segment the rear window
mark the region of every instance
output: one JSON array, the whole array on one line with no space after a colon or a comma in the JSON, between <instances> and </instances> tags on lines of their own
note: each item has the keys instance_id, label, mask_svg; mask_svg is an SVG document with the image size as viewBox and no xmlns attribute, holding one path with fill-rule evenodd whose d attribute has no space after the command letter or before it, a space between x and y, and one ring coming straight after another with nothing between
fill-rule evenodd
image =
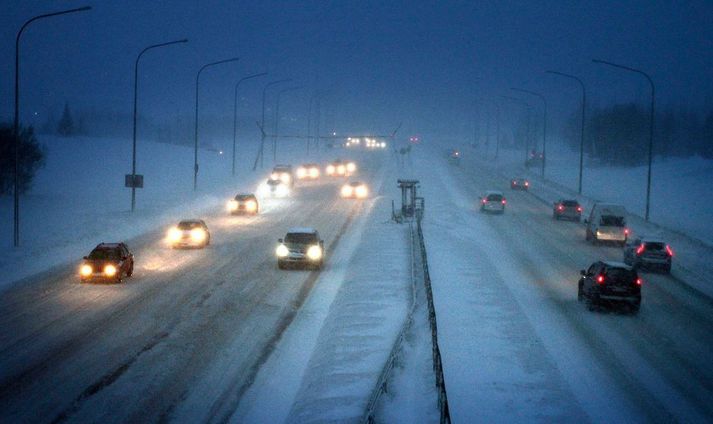
<instances>
[{"instance_id":1,"label":"rear window","mask_svg":"<svg viewBox=\"0 0 713 424\"><path fill-rule=\"evenodd\" d=\"M567 207L577 207L578 205L578 201L566 200L562 202L563 205Z\"/></svg>"},{"instance_id":2,"label":"rear window","mask_svg":"<svg viewBox=\"0 0 713 424\"><path fill-rule=\"evenodd\" d=\"M612 280L617 281L632 281L636 278L636 274L633 270L629 270L621 268L609 268L606 272L606 277Z\"/></svg>"},{"instance_id":3,"label":"rear window","mask_svg":"<svg viewBox=\"0 0 713 424\"><path fill-rule=\"evenodd\" d=\"M312 233L288 233L285 238L285 242L288 243L304 244L313 243L317 241L316 235Z\"/></svg>"},{"instance_id":4,"label":"rear window","mask_svg":"<svg viewBox=\"0 0 713 424\"><path fill-rule=\"evenodd\" d=\"M663 243L657 242L647 242L646 245L646 250L656 250L660 251L665 249L665 245Z\"/></svg>"},{"instance_id":5,"label":"rear window","mask_svg":"<svg viewBox=\"0 0 713 424\"><path fill-rule=\"evenodd\" d=\"M183 221L178 224L178 228L182 230L190 230L190 229L202 227L201 223L189 221Z\"/></svg>"},{"instance_id":6,"label":"rear window","mask_svg":"<svg viewBox=\"0 0 713 424\"><path fill-rule=\"evenodd\" d=\"M487 200L490 201L501 201L503 197L502 195L498 194L491 194L487 196Z\"/></svg>"},{"instance_id":7,"label":"rear window","mask_svg":"<svg viewBox=\"0 0 713 424\"><path fill-rule=\"evenodd\" d=\"M603 215L600 221L600 225L605 226L624 227L625 225L624 218L619 216Z\"/></svg>"}]
</instances>

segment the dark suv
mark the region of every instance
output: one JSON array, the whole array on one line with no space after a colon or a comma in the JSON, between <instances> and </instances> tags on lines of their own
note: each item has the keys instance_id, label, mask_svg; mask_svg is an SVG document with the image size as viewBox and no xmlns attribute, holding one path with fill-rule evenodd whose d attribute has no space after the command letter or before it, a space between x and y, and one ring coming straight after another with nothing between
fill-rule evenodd
<instances>
[{"instance_id":1,"label":"dark suv","mask_svg":"<svg viewBox=\"0 0 713 424\"><path fill-rule=\"evenodd\" d=\"M642 281L637 274L636 270L623 263L598 261L585 270L580 271L581 276L578 283L578 301L585 301L589 310L593 310L605 303L618 303L628 305L633 313L638 313L641 300L641 289Z\"/></svg>"},{"instance_id":2,"label":"dark suv","mask_svg":"<svg viewBox=\"0 0 713 424\"><path fill-rule=\"evenodd\" d=\"M670 273L673 254L671 247L662 240L649 238L637 238L628 242L624 247L624 255L623 259L625 263L639 269L659 269L667 274Z\"/></svg>"},{"instance_id":3,"label":"dark suv","mask_svg":"<svg viewBox=\"0 0 713 424\"><path fill-rule=\"evenodd\" d=\"M133 254L129 250L125 243L101 243L96 246L89 255L84 257L84 261L80 268L80 278L82 282L92 280L100 280L111 281L121 283L124 276L129 277L133 274L134 262Z\"/></svg>"},{"instance_id":4,"label":"dark suv","mask_svg":"<svg viewBox=\"0 0 713 424\"><path fill-rule=\"evenodd\" d=\"M322 268L324 259L324 242L320 238L319 234L314 228L290 228L284 239L278 239L279 244L276 250L278 269L285 269L287 266L298 265L304 268L312 268L318 270Z\"/></svg>"}]
</instances>

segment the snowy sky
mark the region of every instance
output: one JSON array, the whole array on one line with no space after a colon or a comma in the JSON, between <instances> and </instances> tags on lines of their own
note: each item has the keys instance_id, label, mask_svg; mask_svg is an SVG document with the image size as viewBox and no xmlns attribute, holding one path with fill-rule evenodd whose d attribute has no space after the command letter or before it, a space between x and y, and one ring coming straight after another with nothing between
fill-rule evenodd
<instances>
[{"instance_id":1,"label":"snowy sky","mask_svg":"<svg viewBox=\"0 0 713 424\"><path fill-rule=\"evenodd\" d=\"M554 120L575 108L579 99L579 88L571 81L544 73L548 68L578 75L586 81L593 105L629 101L648 104L649 88L643 77L591 63L593 57L647 70L655 80L660 104L713 106L713 54L713 3L708 1L555 1L519 2L307 1L303 2L190 0L158 1L82 1L7 1L0 20L0 118L12 118L15 34L25 20L38 14L91 4L94 10L33 23L22 37L21 106L25 120L52 111L57 115L66 101L78 108L110 109L128 114L131 110L134 59L140 50L149 45L188 37L190 43L152 51L142 58L140 73L140 110L148 116L193 116L195 72L206 63L240 55L242 61L205 71L201 80L202 111L216 115L231 114L233 85L242 76L267 70L271 76L244 85L244 113L259 114L261 85L272 79L291 78L306 88L284 96L284 112L304 121L309 97L316 90L324 91L328 125L343 131L378 130L387 132L403 120L406 132L467 132L478 107L503 94L512 95L508 87L518 86L545 93L552 105Z\"/></svg>"}]
</instances>

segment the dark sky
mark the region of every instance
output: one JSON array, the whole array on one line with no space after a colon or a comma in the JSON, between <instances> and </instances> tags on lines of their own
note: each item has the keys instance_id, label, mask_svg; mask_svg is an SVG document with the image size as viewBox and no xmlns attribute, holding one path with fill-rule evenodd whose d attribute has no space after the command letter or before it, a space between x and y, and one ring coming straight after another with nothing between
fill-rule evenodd
<instances>
[{"instance_id":1,"label":"dark sky","mask_svg":"<svg viewBox=\"0 0 713 424\"><path fill-rule=\"evenodd\" d=\"M144 46L184 38L190 43L152 51L142 58L140 73L140 112L149 118L183 115L192 119L195 75L201 64L240 55L242 61L206 70L201 79L201 111L217 116L231 114L233 85L241 76L268 70L271 76L245 84L241 113L259 116L261 85L270 80L289 77L304 89L285 95L284 112L299 121L305 119L308 100L315 89L325 91L323 103L330 124L340 131L388 131L403 120L405 132L457 135L469 134L478 109L500 95L518 95L507 88L518 86L541 92L550 100L553 120L562 120L578 104L580 91L574 82L543 73L549 68L583 77L593 105L631 101L647 104L650 89L642 77L591 63L594 57L649 71L656 84L658 104L695 108L713 108L713 2L609 1L448 2L386 1L299 2L190 0L162 1L51 1L5 0L0 21L0 119L9 120L12 116L15 34L25 20L35 15L90 4L94 10L37 22L27 29L22 37L21 105L24 120L60 109L66 100L76 108L108 109L126 113L131 112L134 59Z\"/></svg>"}]
</instances>

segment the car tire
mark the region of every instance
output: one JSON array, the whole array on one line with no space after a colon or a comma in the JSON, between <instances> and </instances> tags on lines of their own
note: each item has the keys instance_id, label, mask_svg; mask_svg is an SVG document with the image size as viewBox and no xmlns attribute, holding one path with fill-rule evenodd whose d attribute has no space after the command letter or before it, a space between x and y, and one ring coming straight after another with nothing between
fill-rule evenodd
<instances>
[{"instance_id":1,"label":"car tire","mask_svg":"<svg viewBox=\"0 0 713 424\"><path fill-rule=\"evenodd\" d=\"M285 264L280 261L279 260L277 264L278 268L278 269L283 270L286 268Z\"/></svg>"},{"instance_id":2,"label":"car tire","mask_svg":"<svg viewBox=\"0 0 713 424\"><path fill-rule=\"evenodd\" d=\"M578 289L577 298L578 302L582 302L584 300L584 296L582 288L582 283L578 284Z\"/></svg>"},{"instance_id":3,"label":"car tire","mask_svg":"<svg viewBox=\"0 0 713 424\"><path fill-rule=\"evenodd\" d=\"M591 233L589 229L587 229L585 235L585 240L588 242L590 242L592 238L591 235Z\"/></svg>"},{"instance_id":4,"label":"car tire","mask_svg":"<svg viewBox=\"0 0 713 424\"><path fill-rule=\"evenodd\" d=\"M670 263L666 265L665 265L663 269L663 272L666 274L670 274L671 272L671 265Z\"/></svg>"},{"instance_id":5,"label":"car tire","mask_svg":"<svg viewBox=\"0 0 713 424\"><path fill-rule=\"evenodd\" d=\"M586 297L586 303L585 301L588 310L591 311L595 311L598 309L599 305L599 300L597 295L592 296L592 295Z\"/></svg>"},{"instance_id":6,"label":"car tire","mask_svg":"<svg viewBox=\"0 0 713 424\"><path fill-rule=\"evenodd\" d=\"M133 275L134 265L133 263L132 263L126 275L127 277L131 277Z\"/></svg>"}]
</instances>

